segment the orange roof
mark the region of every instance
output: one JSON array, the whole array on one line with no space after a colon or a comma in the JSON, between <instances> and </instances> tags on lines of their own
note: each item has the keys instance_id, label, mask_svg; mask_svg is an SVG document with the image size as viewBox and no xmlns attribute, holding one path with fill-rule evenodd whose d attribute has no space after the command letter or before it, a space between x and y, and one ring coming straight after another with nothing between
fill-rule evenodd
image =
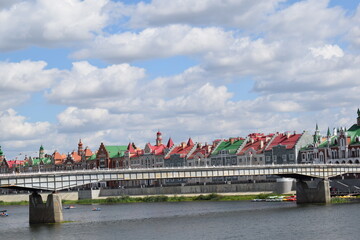
<instances>
[{"instance_id":1,"label":"orange roof","mask_svg":"<svg viewBox=\"0 0 360 240\"><path fill-rule=\"evenodd\" d=\"M81 160L81 156L75 151L74 150L71 154L73 159L74 159L75 162L80 162Z\"/></svg>"}]
</instances>

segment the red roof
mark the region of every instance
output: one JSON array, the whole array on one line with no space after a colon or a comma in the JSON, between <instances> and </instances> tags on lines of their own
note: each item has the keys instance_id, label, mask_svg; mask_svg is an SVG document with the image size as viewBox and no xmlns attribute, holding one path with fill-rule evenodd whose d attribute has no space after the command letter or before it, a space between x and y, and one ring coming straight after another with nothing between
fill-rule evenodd
<instances>
[{"instance_id":1,"label":"red roof","mask_svg":"<svg viewBox=\"0 0 360 240\"><path fill-rule=\"evenodd\" d=\"M24 163L24 161L22 160L8 160L7 163L9 167L10 168L11 168L16 165L23 165Z\"/></svg>"},{"instance_id":2,"label":"red roof","mask_svg":"<svg viewBox=\"0 0 360 240\"><path fill-rule=\"evenodd\" d=\"M174 144L172 139L170 137L167 144L167 148L171 148Z\"/></svg>"},{"instance_id":3,"label":"red roof","mask_svg":"<svg viewBox=\"0 0 360 240\"><path fill-rule=\"evenodd\" d=\"M241 150L238 154L238 155L242 155L250 149L252 149L258 154L263 152L264 150L264 149L270 140L272 135L264 136L264 134L253 134L255 133L248 135L249 139L248 142L246 144Z\"/></svg>"},{"instance_id":4,"label":"red roof","mask_svg":"<svg viewBox=\"0 0 360 240\"><path fill-rule=\"evenodd\" d=\"M193 146L194 144L191 138L190 137L187 143L188 146Z\"/></svg>"},{"instance_id":5,"label":"red roof","mask_svg":"<svg viewBox=\"0 0 360 240\"><path fill-rule=\"evenodd\" d=\"M199 155L203 155L205 158L209 156L213 147L214 146L209 145L205 144L207 145L201 146L199 143L195 151L190 155L188 159L192 159L196 156Z\"/></svg>"},{"instance_id":6,"label":"red roof","mask_svg":"<svg viewBox=\"0 0 360 240\"><path fill-rule=\"evenodd\" d=\"M182 143L178 146L174 148L173 149L172 151L167 154L167 158L168 158L172 155L175 154L179 154L181 158L182 157L185 157L190 151L194 146L194 144L190 145L189 144L190 139L191 141L191 137L188 142L188 144L185 144L185 142Z\"/></svg>"},{"instance_id":7,"label":"red roof","mask_svg":"<svg viewBox=\"0 0 360 240\"><path fill-rule=\"evenodd\" d=\"M303 134L289 134L291 133L284 134L280 133L282 134L278 134L268 147L267 146L266 150L271 150L273 146L282 145L286 146L286 149L292 149L295 145L299 139L302 135Z\"/></svg>"}]
</instances>

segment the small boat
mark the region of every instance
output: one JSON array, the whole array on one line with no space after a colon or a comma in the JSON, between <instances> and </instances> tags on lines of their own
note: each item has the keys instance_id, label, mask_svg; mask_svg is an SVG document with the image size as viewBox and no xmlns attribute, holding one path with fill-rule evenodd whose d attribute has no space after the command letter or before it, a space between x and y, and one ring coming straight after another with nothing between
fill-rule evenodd
<instances>
[{"instance_id":1,"label":"small boat","mask_svg":"<svg viewBox=\"0 0 360 240\"><path fill-rule=\"evenodd\" d=\"M265 199L252 199L254 200L250 200L253 202L265 202Z\"/></svg>"},{"instance_id":2,"label":"small boat","mask_svg":"<svg viewBox=\"0 0 360 240\"><path fill-rule=\"evenodd\" d=\"M92 211L101 211L101 208L93 208Z\"/></svg>"},{"instance_id":3,"label":"small boat","mask_svg":"<svg viewBox=\"0 0 360 240\"><path fill-rule=\"evenodd\" d=\"M76 207L72 205L64 207L64 209L75 209Z\"/></svg>"},{"instance_id":4,"label":"small boat","mask_svg":"<svg viewBox=\"0 0 360 240\"><path fill-rule=\"evenodd\" d=\"M8 215L9 214L5 211L7 210L3 211L1 211L0 216L3 217L7 217Z\"/></svg>"}]
</instances>

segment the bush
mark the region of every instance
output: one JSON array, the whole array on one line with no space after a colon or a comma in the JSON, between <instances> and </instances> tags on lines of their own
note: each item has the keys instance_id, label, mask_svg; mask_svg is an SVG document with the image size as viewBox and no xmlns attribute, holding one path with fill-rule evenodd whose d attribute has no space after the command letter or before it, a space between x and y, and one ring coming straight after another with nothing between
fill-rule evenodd
<instances>
[{"instance_id":1,"label":"bush","mask_svg":"<svg viewBox=\"0 0 360 240\"><path fill-rule=\"evenodd\" d=\"M221 196L215 193L212 193L208 195L201 195L193 197L193 200L198 201L203 201L214 200L218 200Z\"/></svg>"},{"instance_id":2,"label":"bush","mask_svg":"<svg viewBox=\"0 0 360 240\"><path fill-rule=\"evenodd\" d=\"M145 197L141 199L145 202L163 202L168 201L168 197L166 196L148 196L150 197Z\"/></svg>"}]
</instances>

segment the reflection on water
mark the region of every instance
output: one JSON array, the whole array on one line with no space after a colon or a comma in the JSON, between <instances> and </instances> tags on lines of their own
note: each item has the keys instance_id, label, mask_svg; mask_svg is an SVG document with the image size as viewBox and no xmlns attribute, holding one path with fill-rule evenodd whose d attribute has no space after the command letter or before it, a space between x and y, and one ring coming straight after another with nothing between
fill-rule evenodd
<instances>
[{"instance_id":1,"label":"reflection on water","mask_svg":"<svg viewBox=\"0 0 360 240\"><path fill-rule=\"evenodd\" d=\"M92 211L93 205L77 205L75 209L63 209L64 221L73 221L60 224L50 224L28 225L28 206L6 206L10 216L1 218L0 228L2 233L6 232L6 239L132 239L248 239L347 239L357 239L359 216L359 204L313 205L303 205L299 206L294 203L275 202L271 203L265 202L182 202L168 203L139 203L108 205L101 205L101 211Z\"/></svg>"}]
</instances>

